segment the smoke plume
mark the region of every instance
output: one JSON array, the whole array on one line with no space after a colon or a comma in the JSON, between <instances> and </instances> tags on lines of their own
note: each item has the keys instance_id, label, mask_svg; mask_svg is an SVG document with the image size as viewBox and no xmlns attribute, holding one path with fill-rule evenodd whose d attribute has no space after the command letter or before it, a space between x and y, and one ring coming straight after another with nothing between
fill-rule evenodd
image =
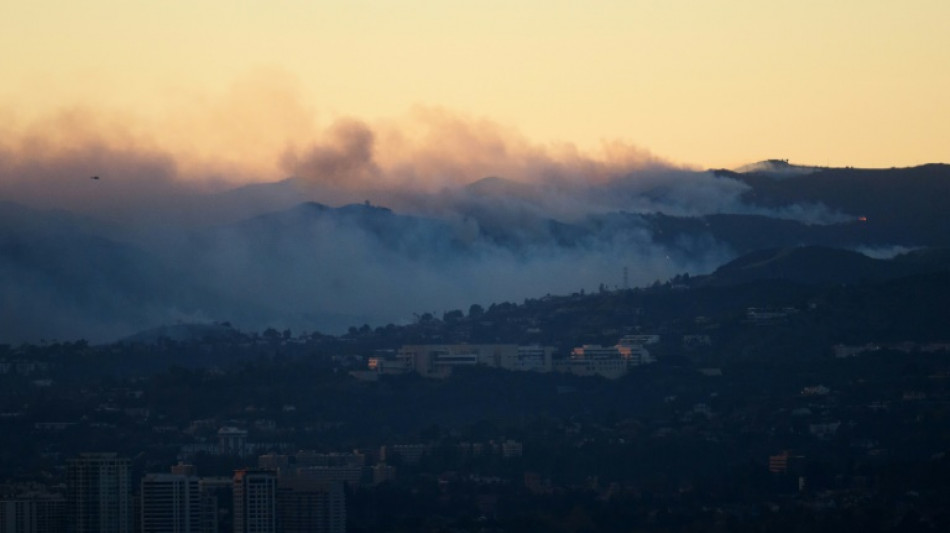
<instances>
[{"instance_id":1,"label":"smoke plume","mask_svg":"<svg viewBox=\"0 0 950 533\"><path fill-rule=\"evenodd\" d=\"M192 98L172 106L161 118L80 105L25 119L0 107L0 115L10 117L0 135L0 282L3 286L1 342L82 337L103 341L175 320L230 320L247 328L275 326L334 332L366 322L374 325L409 320L415 312L445 310L620 284L621 272L628 266L633 284L647 284L681 272L704 273L732 257L729 247L703 235L660 246L636 214L660 212L684 217L716 213L763 213L816 223L834 221L836 214L820 206L791 206L779 211L746 204L741 197L748 187L738 181L673 164L638 147L611 141L591 152L572 145L535 143L502 124L437 108L415 108L402 117L371 121L348 117L321 117L306 105L294 83L250 77L216 98Z\"/></svg>"}]
</instances>

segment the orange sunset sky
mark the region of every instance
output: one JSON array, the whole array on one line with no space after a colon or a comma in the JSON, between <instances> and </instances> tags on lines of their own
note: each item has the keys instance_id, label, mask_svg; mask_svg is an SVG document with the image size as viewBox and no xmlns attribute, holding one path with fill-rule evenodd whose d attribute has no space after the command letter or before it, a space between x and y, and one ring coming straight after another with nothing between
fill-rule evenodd
<instances>
[{"instance_id":1,"label":"orange sunset sky","mask_svg":"<svg viewBox=\"0 0 950 533\"><path fill-rule=\"evenodd\" d=\"M446 141L463 165L470 148L480 162L499 150L551 150L557 153L582 153L597 160L634 146L668 162L693 168L732 167L775 156L803 164L873 167L907 166L950 159L950 3L944 0L716 1L643 0L570 2L553 0L421 1L218 0L149 2L37 0L0 2L0 147L13 153L38 144L58 149L89 142L168 153L190 172L270 181L285 177L287 152L318 141L342 121L367 123L376 133L380 157L395 161L408 139L437 151L439 139L461 126L465 138Z\"/></svg>"}]
</instances>

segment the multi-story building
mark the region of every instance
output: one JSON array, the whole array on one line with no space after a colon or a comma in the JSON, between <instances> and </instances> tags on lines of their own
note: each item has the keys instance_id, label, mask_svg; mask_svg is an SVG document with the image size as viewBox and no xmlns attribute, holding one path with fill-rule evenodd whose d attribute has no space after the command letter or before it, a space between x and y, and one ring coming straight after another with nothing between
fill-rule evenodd
<instances>
[{"instance_id":1,"label":"multi-story building","mask_svg":"<svg viewBox=\"0 0 950 533\"><path fill-rule=\"evenodd\" d=\"M200 477L199 484L202 504L201 511L201 531L208 533L217 533L222 527L227 528L228 524L222 523L222 511L229 508L233 501L233 477ZM225 513L223 517L232 518L230 514Z\"/></svg>"},{"instance_id":2,"label":"multi-story building","mask_svg":"<svg viewBox=\"0 0 950 533\"><path fill-rule=\"evenodd\" d=\"M394 457L399 457L402 463L408 465L415 465L419 463L423 455L431 452L431 445L427 444L397 444L389 446L382 446L380 449L380 462L386 462L388 458L390 461Z\"/></svg>"},{"instance_id":3,"label":"multi-story building","mask_svg":"<svg viewBox=\"0 0 950 533\"><path fill-rule=\"evenodd\" d=\"M130 459L118 457L116 453L82 453L79 457L67 460L67 498L69 530L75 533L129 533L132 529L131 490Z\"/></svg>"},{"instance_id":4,"label":"multi-story building","mask_svg":"<svg viewBox=\"0 0 950 533\"><path fill-rule=\"evenodd\" d=\"M551 372L552 368L552 357L554 348L549 346L533 345L522 345L517 347L514 358L503 358L500 363L500 367L507 370L518 371ZM510 352L505 351L503 355L508 355Z\"/></svg>"},{"instance_id":5,"label":"multi-story building","mask_svg":"<svg viewBox=\"0 0 950 533\"><path fill-rule=\"evenodd\" d=\"M371 467L372 473L372 484L375 485L396 480L396 469L392 466L381 462Z\"/></svg>"},{"instance_id":6,"label":"multi-story building","mask_svg":"<svg viewBox=\"0 0 950 533\"><path fill-rule=\"evenodd\" d=\"M66 530L66 503L62 496L44 494L42 495L26 495L16 498L0 500L0 533L58 533Z\"/></svg>"},{"instance_id":7,"label":"multi-story building","mask_svg":"<svg viewBox=\"0 0 950 533\"><path fill-rule=\"evenodd\" d=\"M170 474L148 474L141 480L141 533L196 533L202 530L202 501L198 478L192 475L168 473Z\"/></svg>"},{"instance_id":8,"label":"multi-story building","mask_svg":"<svg viewBox=\"0 0 950 533\"><path fill-rule=\"evenodd\" d=\"M570 358L558 360L555 365L555 370L581 376L593 376L597 375L611 379L616 379L626 374L629 366L628 361L622 358L615 347L605 347L598 345L586 345L575 348L572 352Z\"/></svg>"},{"instance_id":9,"label":"multi-story building","mask_svg":"<svg viewBox=\"0 0 950 533\"><path fill-rule=\"evenodd\" d=\"M784 451L776 455L769 456L769 470L771 473L782 474L787 472L790 455L788 451Z\"/></svg>"},{"instance_id":10,"label":"multi-story building","mask_svg":"<svg viewBox=\"0 0 950 533\"><path fill-rule=\"evenodd\" d=\"M502 456L507 459L512 458L522 457L523 453L523 443L509 439L501 443L501 448Z\"/></svg>"},{"instance_id":11,"label":"multi-story building","mask_svg":"<svg viewBox=\"0 0 950 533\"><path fill-rule=\"evenodd\" d=\"M235 533L275 533L277 529L277 510L276 505L277 477L274 471L242 469L235 472L233 479L233 520Z\"/></svg>"},{"instance_id":12,"label":"multi-story building","mask_svg":"<svg viewBox=\"0 0 950 533\"><path fill-rule=\"evenodd\" d=\"M397 359L403 360L406 367L423 376L430 377L446 377L452 374L453 370L460 367L473 367L481 364L492 366L494 359L489 351L478 345L460 344L462 345L415 345L402 347L397 354ZM511 344L510 348L513 352L517 348Z\"/></svg>"},{"instance_id":13,"label":"multi-story building","mask_svg":"<svg viewBox=\"0 0 950 533\"><path fill-rule=\"evenodd\" d=\"M288 533L343 533L346 529L346 514L345 495L342 482L321 482L299 477L290 477L280 479L278 486L278 521L281 532Z\"/></svg>"},{"instance_id":14,"label":"multi-story building","mask_svg":"<svg viewBox=\"0 0 950 533\"><path fill-rule=\"evenodd\" d=\"M647 349L641 345L628 345L618 344L615 348L622 359L626 361L628 366L637 366L655 362L655 360Z\"/></svg>"},{"instance_id":15,"label":"multi-story building","mask_svg":"<svg viewBox=\"0 0 950 533\"><path fill-rule=\"evenodd\" d=\"M218 429L218 453L223 455L246 456L249 450L247 441L248 433L246 430L230 426L226 426Z\"/></svg>"},{"instance_id":16,"label":"multi-story building","mask_svg":"<svg viewBox=\"0 0 950 533\"><path fill-rule=\"evenodd\" d=\"M365 466L366 462L366 457L361 453L355 451L351 453L341 453L337 452L325 453L320 453L308 450L300 450L293 456L297 465L302 467L307 466L338 466L361 467Z\"/></svg>"},{"instance_id":17,"label":"multi-story building","mask_svg":"<svg viewBox=\"0 0 950 533\"><path fill-rule=\"evenodd\" d=\"M659 342L659 335L629 335L622 337L615 346L585 345L573 349L569 359L558 361L556 365L557 370L583 376L592 375L598 375L611 379L615 379L625 375L630 367L652 363L656 361L644 345Z\"/></svg>"},{"instance_id":18,"label":"multi-story building","mask_svg":"<svg viewBox=\"0 0 950 533\"><path fill-rule=\"evenodd\" d=\"M550 371L553 348L542 346L520 346L512 344L456 344L454 345L408 345L401 348L393 361L374 358L369 360L369 369L379 372L392 371L408 372L413 371L423 376L440 378L449 376L455 368L482 366L518 371Z\"/></svg>"},{"instance_id":19,"label":"multi-story building","mask_svg":"<svg viewBox=\"0 0 950 533\"><path fill-rule=\"evenodd\" d=\"M632 334L623 336L618 342L618 345L633 346L633 345L642 346L652 344L656 344L660 342L660 335L656 334Z\"/></svg>"}]
</instances>

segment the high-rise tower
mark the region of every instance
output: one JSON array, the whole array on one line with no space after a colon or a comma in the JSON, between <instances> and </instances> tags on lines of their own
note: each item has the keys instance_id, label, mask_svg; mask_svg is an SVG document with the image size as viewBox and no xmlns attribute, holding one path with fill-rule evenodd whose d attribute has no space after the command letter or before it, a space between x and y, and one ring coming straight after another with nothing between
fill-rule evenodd
<instances>
[{"instance_id":1,"label":"high-rise tower","mask_svg":"<svg viewBox=\"0 0 950 533\"><path fill-rule=\"evenodd\" d=\"M278 490L278 502L279 524L283 533L343 533L346 529L346 517L345 496L342 482L322 482L299 477L280 479Z\"/></svg>"},{"instance_id":2,"label":"high-rise tower","mask_svg":"<svg viewBox=\"0 0 950 533\"><path fill-rule=\"evenodd\" d=\"M114 453L83 453L77 458L67 460L67 500L70 531L77 533L128 533L132 531L130 459L119 457Z\"/></svg>"},{"instance_id":3,"label":"high-rise tower","mask_svg":"<svg viewBox=\"0 0 950 533\"><path fill-rule=\"evenodd\" d=\"M258 470L244 469L236 471L233 478L234 528L234 533L273 533L277 531L276 485L277 479L275 472L266 470Z\"/></svg>"},{"instance_id":4,"label":"high-rise tower","mask_svg":"<svg viewBox=\"0 0 950 533\"><path fill-rule=\"evenodd\" d=\"M170 474L148 474L141 481L141 532L146 533L197 533L201 531L202 503L198 477L191 475L168 473Z\"/></svg>"}]
</instances>

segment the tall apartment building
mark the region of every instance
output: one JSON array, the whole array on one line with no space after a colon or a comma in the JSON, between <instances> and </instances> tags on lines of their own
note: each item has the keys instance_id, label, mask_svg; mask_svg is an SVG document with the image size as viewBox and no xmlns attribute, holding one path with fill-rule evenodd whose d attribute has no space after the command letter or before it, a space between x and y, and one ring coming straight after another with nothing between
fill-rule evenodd
<instances>
[{"instance_id":1,"label":"tall apartment building","mask_svg":"<svg viewBox=\"0 0 950 533\"><path fill-rule=\"evenodd\" d=\"M277 529L277 508L276 503L277 487L277 478L275 472L266 470L260 470L242 469L235 472L233 479L233 520L235 533L275 533Z\"/></svg>"},{"instance_id":2,"label":"tall apartment building","mask_svg":"<svg viewBox=\"0 0 950 533\"><path fill-rule=\"evenodd\" d=\"M0 533L60 533L66 529L66 505L61 496L45 495L38 496L29 496L0 500Z\"/></svg>"},{"instance_id":3,"label":"tall apartment building","mask_svg":"<svg viewBox=\"0 0 950 533\"><path fill-rule=\"evenodd\" d=\"M298 477L280 480L278 488L278 520L282 533L344 533L346 529L346 514L345 495L342 482L321 482Z\"/></svg>"},{"instance_id":4,"label":"tall apartment building","mask_svg":"<svg viewBox=\"0 0 950 533\"><path fill-rule=\"evenodd\" d=\"M132 531L132 517L130 459L119 457L114 453L83 453L77 458L67 460L67 498L69 531L76 533L128 533Z\"/></svg>"},{"instance_id":5,"label":"tall apartment building","mask_svg":"<svg viewBox=\"0 0 950 533\"><path fill-rule=\"evenodd\" d=\"M233 503L233 477L199 477L199 489L201 494L202 504L201 530L206 533L217 533L221 530L233 530L231 507Z\"/></svg>"},{"instance_id":6,"label":"tall apartment building","mask_svg":"<svg viewBox=\"0 0 950 533\"><path fill-rule=\"evenodd\" d=\"M141 533L197 533L202 531L202 500L198 477L191 475L168 473L170 474L148 474L141 480Z\"/></svg>"}]
</instances>

